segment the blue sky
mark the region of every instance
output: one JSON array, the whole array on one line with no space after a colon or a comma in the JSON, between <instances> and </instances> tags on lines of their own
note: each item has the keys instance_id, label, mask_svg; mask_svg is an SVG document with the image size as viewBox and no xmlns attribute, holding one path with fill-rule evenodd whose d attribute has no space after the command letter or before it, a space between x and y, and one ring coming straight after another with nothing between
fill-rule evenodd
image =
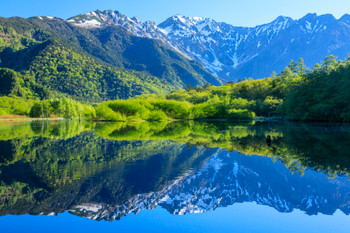
<instances>
[{"instance_id":1,"label":"blue sky","mask_svg":"<svg viewBox=\"0 0 350 233\"><path fill-rule=\"evenodd\" d=\"M130 17L136 16L142 20L150 20L159 23L171 16L176 14L180 14L188 16L199 16L212 18L218 21L226 22L238 26L254 26L259 24L268 23L280 15L289 16L293 18L300 18L307 13L314 13L321 14L330 13L334 15L338 18L346 13L350 13L350 0L246 0L164 0L53 0L0 0L0 16L4 17L21 16L19 17L44 16L55 16L66 19L71 16L92 11L98 9L103 10L108 9L117 10Z\"/></svg>"}]
</instances>

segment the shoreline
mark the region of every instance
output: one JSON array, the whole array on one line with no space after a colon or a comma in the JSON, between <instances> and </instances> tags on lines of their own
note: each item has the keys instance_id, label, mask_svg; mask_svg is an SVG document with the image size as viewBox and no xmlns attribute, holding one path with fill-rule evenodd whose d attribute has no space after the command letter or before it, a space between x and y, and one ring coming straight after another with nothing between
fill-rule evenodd
<instances>
[{"instance_id":1,"label":"shoreline","mask_svg":"<svg viewBox=\"0 0 350 233\"><path fill-rule=\"evenodd\" d=\"M5 118L2 118L0 115L0 122L4 122L11 121L9 122L20 121L43 121L41 120L48 121L65 120L71 120L68 118L64 118L60 117L56 118L31 118L26 116L22 117Z\"/></svg>"},{"instance_id":2,"label":"shoreline","mask_svg":"<svg viewBox=\"0 0 350 233\"><path fill-rule=\"evenodd\" d=\"M288 122L321 123L348 123L350 122L328 121L313 121L293 120L281 117L256 117L251 119L228 119L224 118L212 119L169 119L157 121L158 120L136 120L118 121L114 121L98 120L87 118L81 118L80 121L87 121L109 123L117 122L124 123L150 122L162 122L167 121L165 122L176 121L182 121L217 122L253 122L251 121L260 122L275 123ZM43 121L59 121L64 120L68 121L75 120L79 120L79 118L72 118L74 119L68 118L59 117L47 118L33 118L26 116L17 115L16 117L9 118L3 117L5 116L0 116L0 122L20 122Z\"/></svg>"},{"instance_id":3,"label":"shoreline","mask_svg":"<svg viewBox=\"0 0 350 233\"><path fill-rule=\"evenodd\" d=\"M245 119L229 119L225 118L211 119L168 119L159 121L155 120L134 120L118 121L114 121L98 120L87 118L81 118L80 120L87 120L95 122L151 122L172 121L201 121L210 122L214 121L219 122L235 121L246 122L254 121L265 122L279 122L286 121L286 119L280 118L271 118L257 117L259 118ZM10 122L31 121L47 121L68 120L78 120L80 119L78 118L72 118L74 119L68 118L59 117L49 118L33 118L26 116L17 115L14 117L7 117L8 115L6 116L0 116L0 122Z\"/></svg>"}]
</instances>

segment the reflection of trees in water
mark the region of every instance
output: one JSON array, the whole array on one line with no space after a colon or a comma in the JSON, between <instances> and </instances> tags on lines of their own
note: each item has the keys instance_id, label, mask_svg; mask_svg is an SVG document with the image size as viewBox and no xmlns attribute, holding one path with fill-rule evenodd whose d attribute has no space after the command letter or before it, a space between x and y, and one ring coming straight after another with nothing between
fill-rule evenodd
<instances>
[{"instance_id":1,"label":"reflection of trees in water","mask_svg":"<svg viewBox=\"0 0 350 233\"><path fill-rule=\"evenodd\" d=\"M100 144L104 137L104 151L96 151L90 154L86 151L77 151L73 145L63 146L66 156L59 156L58 161L67 161L67 157L74 160L97 161L103 160L110 155L105 155L109 140L114 141L133 140L170 140L191 146L204 146L208 148L222 148L231 151L237 150L242 153L249 154L266 155L282 161L292 170L302 171L308 167L312 167L318 171L321 171L333 176L337 173L348 173L350 162L347 155L347 151L350 146L350 127L343 125L317 124L277 123L273 124L255 123L209 122L192 122L188 121L174 122L110 123L96 123L73 121L60 121L51 123L42 131L40 122L36 122L6 126L4 130L0 130L0 134L2 155L0 161L3 165L23 159L28 160L37 159L32 151L47 150L52 140L67 140L86 131L94 131L98 137L92 135L96 144ZM148 147L143 149L140 144L130 145L122 151L123 157L118 159L129 159L129 152L134 153L135 150L148 151ZM85 141L80 141L78 145L84 145ZM48 157L48 161L54 160Z\"/></svg>"},{"instance_id":2,"label":"reflection of trees in water","mask_svg":"<svg viewBox=\"0 0 350 233\"><path fill-rule=\"evenodd\" d=\"M130 193L136 193L142 190L132 189L125 183L105 185L117 177L123 177L124 164L130 161L139 160L136 172L144 166L149 168L146 186L154 191L170 182L179 171L185 172L189 169L204 163L208 157L205 148L220 148L232 151L236 150L247 155L253 154L271 157L273 160L280 159L292 172L297 171L301 172L310 167L331 176L341 173L348 174L350 166L348 151L350 147L350 127L342 125L325 125L286 123L276 123L269 126L263 123L201 122L184 121L180 122L108 123L97 123L73 121L59 121L46 123L43 129L40 122L26 123L0 126L0 172L0 193L2 214L11 209L15 212L26 205L34 213L44 212L50 207L65 211L70 204L80 201L75 199L78 193L86 193L80 196L81 200L90 200L92 196L110 195L109 200L125 200ZM53 203L66 203L59 208ZM142 187L142 182L133 187ZM121 195L124 191L126 196Z\"/></svg>"},{"instance_id":3,"label":"reflection of trees in water","mask_svg":"<svg viewBox=\"0 0 350 233\"><path fill-rule=\"evenodd\" d=\"M163 155L159 167L150 170L145 178L150 179L147 183L152 183L154 189L169 182L178 171L185 172L195 164L202 164L207 155L204 148L194 148L187 154L183 152L187 146L167 140L136 140L128 141L109 140L95 135L89 128L84 132L79 132L74 136L61 139L61 135L57 137L51 133L48 137L43 137L40 130L37 136L31 128L27 126L26 131L32 130L32 137L16 137L6 141L0 141L4 147L2 151L7 156L3 156L0 177L0 187L1 209L7 213L12 210L14 214L24 206L29 205L41 210L33 210L33 213L45 212L45 208L53 203L65 203L57 209L65 211L74 198L67 198L67 195L73 195L84 190L90 197L95 192L105 193L97 188L103 184L119 178L116 173L120 176L120 171L124 169L124 164L129 161L139 160L146 164L155 156ZM85 182L90 177L95 177L104 172L102 181L98 182L94 181ZM127 189L117 185L121 191ZM151 172L161 169L157 174ZM92 182L91 187L87 184ZM117 190L115 193L119 195Z\"/></svg>"}]
</instances>

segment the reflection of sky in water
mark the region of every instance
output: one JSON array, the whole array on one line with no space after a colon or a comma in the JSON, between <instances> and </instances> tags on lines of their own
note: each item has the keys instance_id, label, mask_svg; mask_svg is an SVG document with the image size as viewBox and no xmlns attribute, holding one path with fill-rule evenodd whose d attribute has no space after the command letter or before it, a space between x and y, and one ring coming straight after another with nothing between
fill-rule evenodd
<instances>
[{"instance_id":1,"label":"reflection of sky in water","mask_svg":"<svg viewBox=\"0 0 350 233\"><path fill-rule=\"evenodd\" d=\"M73 209L73 215L66 212L55 217L25 215L0 217L0 233L25 232L272 232L350 232L350 216L345 215L339 208L348 213L350 209L348 205L350 189L348 178L343 176L335 179L326 178L325 174L314 170L329 171L333 175L332 169L348 172L349 166L348 152L350 135L349 127L337 128L315 128L297 125L293 127L278 126L274 132L267 131L267 125L249 125L230 128L227 135L223 133L228 125L221 123L220 128L208 122L182 126L185 133L190 128L193 135L184 140L176 135L172 135L172 140L166 140L169 132L174 132L174 127L146 140L159 138L163 140L127 141L143 132L143 127L128 127L120 129L97 127L97 132L92 132L93 127L81 128L78 122L74 125L58 122L56 126L52 125L50 134L57 136L52 139L36 139L37 153L31 165L38 170L30 170L17 174L15 167L21 168L22 161L16 157L8 157L10 165L2 165L0 176L4 181L21 180L24 174L44 175L51 181L55 179L56 170L44 164L51 158L63 158L57 169L59 176L67 169L73 176L62 177L68 180L81 179L82 184L72 202L69 195L74 189L62 185L56 194L47 190L43 200L39 198L34 206L18 205L16 210L23 209L22 213L40 213L45 208L45 214ZM85 218L99 216L106 209L113 214L124 210L127 214L118 221L96 221ZM79 211L84 202L104 206L104 210L96 210L88 216ZM8 140L1 140L2 150L6 149L20 158L11 148L19 142L7 136ZM82 155L85 159L75 167L75 162L65 162L67 152L72 158ZM88 160L89 153L117 162L109 167L105 161L98 162L98 157ZM208 144L213 148L232 145L237 151L230 153L223 149L204 149ZM41 135L41 127L37 131L34 122L27 135ZM185 145L199 139L205 140L201 147ZM271 134L273 138L271 145L267 145L266 134ZM5 206L0 214L6 215L12 209ZM207 127L211 130L195 131L198 125ZM188 213L197 209L205 213L195 214ZM140 212L136 215L131 213L136 206ZM55 195L68 195L60 201ZM15 131L13 138L19 137L20 130ZM61 204L68 207L64 209L56 209ZM46 194L55 198L45 200ZM119 154L128 161L119 160ZM29 178L35 188L37 183ZM155 207L154 203L159 206L152 210L146 209ZM244 154L258 154L259 150L261 156ZM105 140L102 136L106 136L111 140ZM28 151L32 151L34 147L28 147ZM79 174L81 170L90 172ZM272 158L265 157L268 152ZM107 213L107 220L112 220ZM26 149L25 143L22 148Z\"/></svg>"},{"instance_id":2,"label":"reflection of sky in water","mask_svg":"<svg viewBox=\"0 0 350 233\"><path fill-rule=\"evenodd\" d=\"M28 232L28 229L32 229L32 232L136 232L202 232L267 232L271 233L290 232L336 232L338 233L350 231L350 224L349 217L338 210L333 216L320 214L316 216L308 216L297 209L291 213L280 213L273 208L254 204L255 203L244 203L242 204L235 204L226 208L220 208L214 211L201 214L189 214L184 216L172 215L165 210L159 207L153 210L143 210L137 215L131 214L127 216L119 221L108 222L104 221L100 222L79 217L66 213L60 214L56 217L48 216L7 216L0 218L0 224L1 232L7 233Z\"/></svg>"}]
</instances>

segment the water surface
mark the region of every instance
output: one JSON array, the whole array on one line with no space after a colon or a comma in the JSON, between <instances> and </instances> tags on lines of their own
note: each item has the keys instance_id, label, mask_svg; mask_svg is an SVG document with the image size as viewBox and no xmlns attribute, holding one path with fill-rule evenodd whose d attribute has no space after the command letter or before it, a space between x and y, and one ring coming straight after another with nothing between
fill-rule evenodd
<instances>
[{"instance_id":1,"label":"water surface","mask_svg":"<svg viewBox=\"0 0 350 233\"><path fill-rule=\"evenodd\" d=\"M1 232L94 232L98 231L161 232L348 232L350 228L350 184L349 179L350 157L350 126L343 124L257 123L209 122L97 123L73 121L39 122L0 122L0 224Z\"/></svg>"}]
</instances>

